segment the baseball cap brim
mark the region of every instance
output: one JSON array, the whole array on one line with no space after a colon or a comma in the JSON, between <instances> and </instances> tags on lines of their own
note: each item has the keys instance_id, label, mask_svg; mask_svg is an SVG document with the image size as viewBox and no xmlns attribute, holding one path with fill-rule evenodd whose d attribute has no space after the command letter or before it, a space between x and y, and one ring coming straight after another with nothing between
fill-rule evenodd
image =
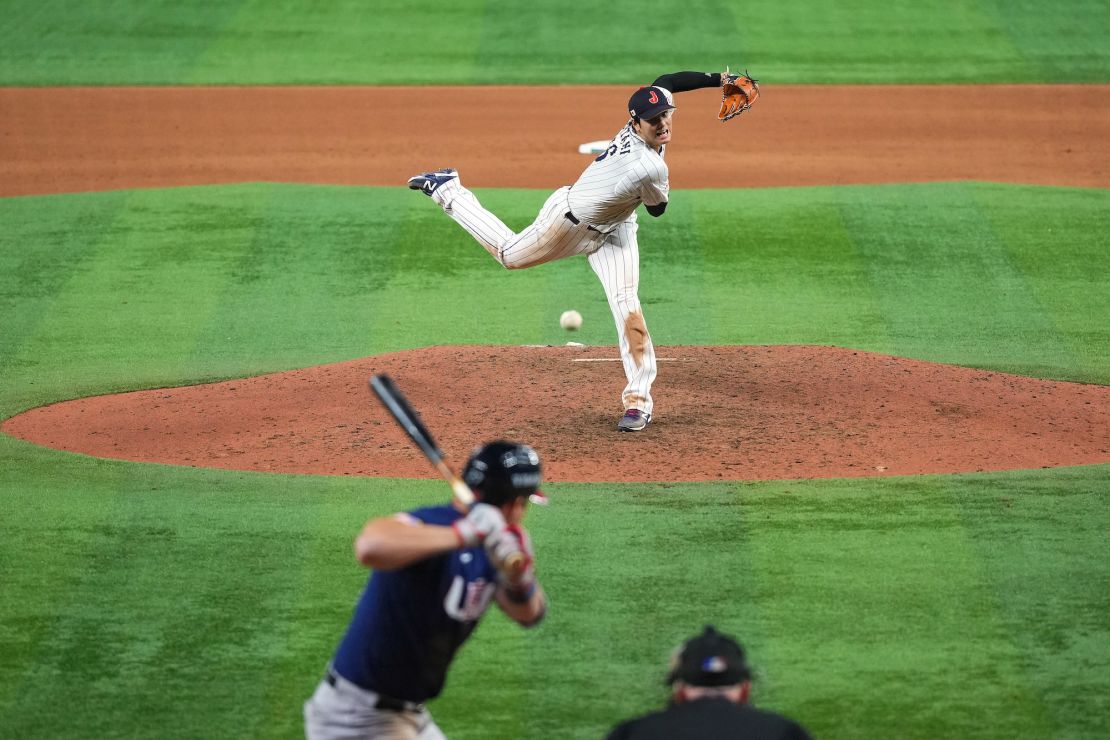
<instances>
[{"instance_id":1,"label":"baseball cap brim","mask_svg":"<svg viewBox=\"0 0 1110 740\"><path fill-rule=\"evenodd\" d=\"M675 110L677 106L667 103L665 101L648 108L638 114L639 119L652 119L668 110Z\"/></svg>"}]
</instances>

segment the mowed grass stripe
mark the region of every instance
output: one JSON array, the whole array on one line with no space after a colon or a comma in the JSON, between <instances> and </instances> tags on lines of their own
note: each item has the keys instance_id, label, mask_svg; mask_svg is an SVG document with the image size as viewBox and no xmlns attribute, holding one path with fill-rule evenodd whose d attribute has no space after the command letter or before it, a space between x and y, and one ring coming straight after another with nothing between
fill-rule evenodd
<instances>
[{"instance_id":1,"label":"mowed grass stripe","mask_svg":"<svg viewBox=\"0 0 1110 740\"><path fill-rule=\"evenodd\" d=\"M6 84L40 85L91 84L183 84L203 52L223 30L224 24L240 5L238 1L215 4L200 2L171 3L158 0L154 2L90 3L75 6L62 0L45 0L34 5L20 4L7 8L6 20L1 27L0 79Z\"/></svg>"},{"instance_id":2,"label":"mowed grass stripe","mask_svg":"<svg viewBox=\"0 0 1110 740\"><path fill-rule=\"evenodd\" d=\"M749 68L768 85L800 83L848 83L1105 82L1110 80L1110 9L1096 0L1061 0L1049 15L1033 4L1016 6L993 0L814 5L804 0L724 2L700 5L666 32L667 44L646 61L641 34L626 32L633 22L628 7L566 0L556 3L491 3L480 0L459 0L451 5L344 2L276 7L256 0L219 4L157 0L148 3L86 4L79 9L54 1L11 8L0 34L0 85L103 84L647 84L658 74L681 70L720 70L726 65ZM662 0L643 0L634 8L639 18L663 17L674 8Z\"/></svg>"},{"instance_id":3,"label":"mowed grass stripe","mask_svg":"<svg viewBox=\"0 0 1110 740\"><path fill-rule=\"evenodd\" d=\"M94 612L100 599L112 599L130 587L111 559L111 554L99 548L119 512L115 505L115 489L109 463L72 456L59 464L57 453L4 439L0 482L5 512L0 521L0 571L3 575L4 597L0 602L0 652L5 658L0 667L0 725L6 733L45 737L42 727L51 721L43 710L42 697L51 693L81 666L71 669L59 653L62 642L79 638L85 614ZM104 593L92 594L93 602L85 607L85 584L99 570L112 574L110 578L121 578ZM131 623L130 616L119 621L121 626Z\"/></svg>"},{"instance_id":4,"label":"mowed grass stripe","mask_svg":"<svg viewBox=\"0 0 1110 740\"><path fill-rule=\"evenodd\" d=\"M1002 627L1016 649L1020 680L1038 694L1041 712L1053 722L1051 736L1104 737L1110 702L1104 680L1110 660L1110 572L1104 552L1109 515L1107 493L1110 489L1110 465L1032 473L1009 473L983 478L976 476L941 479L959 510L974 546Z\"/></svg>"},{"instance_id":5,"label":"mowed grass stripe","mask_svg":"<svg viewBox=\"0 0 1110 740\"><path fill-rule=\"evenodd\" d=\"M1036 690L1024 673L1025 659L994 598L994 587L980 557L978 538L992 543L1004 538L995 520L975 531L966 524L946 478L929 477L877 483L870 481L786 485L778 498L762 497L760 516L752 521L752 569L760 577L760 587L753 595L774 627L769 656L774 665L789 666L790 676L773 685L770 700L827 721L836 713L836 722L813 728L820 735L879 735L922 738L959 734L977 723L985 706L992 707L992 730L1000 736L1052 734ZM838 665L838 680L830 680L828 666ZM1051 587L1051 580L1030 578L1044 587ZM860 693L860 684L873 688ZM845 695L859 700L845 703Z\"/></svg>"},{"instance_id":6,"label":"mowed grass stripe","mask_svg":"<svg viewBox=\"0 0 1110 740\"><path fill-rule=\"evenodd\" d=\"M446 78L455 82L475 79L486 4L483 0L461 0L447 4L413 6L407 3L361 2L346 0L308 7L286 7L280 12L263 0L239 0L235 12L219 27L213 27L209 43L179 82L186 84L236 83L241 84L438 84ZM500 6L490 13L503 16L506 10Z\"/></svg>"},{"instance_id":7,"label":"mowed grass stripe","mask_svg":"<svg viewBox=\"0 0 1110 740\"><path fill-rule=\"evenodd\" d=\"M864 257L871 284L894 337L894 353L914 357L929 357L949 362L970 364L1007 370L1040 372L1051 377L1064 377L1077 360L1037 300L1027 275L1015 262L1014 256L1043 248L1044 225L1010 243L994 229L983 205L974 196L983 186L956 184L947 186L905 186L888 198L883 193L847 192L840 210ZM1076 217L1085 222L1084 213L1096 203L1079 198L1066 210L1043 215L1053 221ZM1023 339L1020 357L1004 345L984 345L984 337L1001 335ZM1094 200L1104 207L1110 206L1110 192Z\"/></svg>"},{"instance_id":8,"label":"mowed grass stripe","mask_svg":"<svg viewBox=\"0 0 1110 740\"><path fill-rule=\"evenodd\" d=\"M685 336L687 316L704 316L712 325L705 344L829 344L860 346L864 336L869 347L883 352L890 349L887 323L867 278L868 266L838 207L845 196L839 189L785 189L769 191L707 191L692 199L692 240L684 234L685 224L676 218L674 242L689 242L692 250L701 254L696 269L702 285L688 298L685 317L671 317L676 332ZM649 259L659 259L653 247L648 247ZM674 200L685 201L689 193L677 193Z\"/></svg>"},{"instance_id":9,"label":"mowed grass stripe","mask_svg":"<svg viewBox=\"0 0 1110 740\"><path fill-rule=\"evenodd\" d=\"M393 281L415 272L403 262L413 257L396 248L399 232L406 227L404 190L256 184L218 189L223 200L240 208L239 218L251 220L256 225L229 249L219 295L205 322L198 329L198 341L189 361L192 373L224 377L265 372L366 356L371 345L397 343L404 334L403 318L411 306L403 300L390 305L380 303Z\"/></svg>"},{"instance_id":10,"label":"mowed grass stripe","mask_svg":"<svg viewBox=\"0 0 1110 740\"><path fill-rule=\"evenodd\" d=\"M241 523L236 534L224 537L202 525L212 523L202 512L181 510L193 498L188 490L172 489L151 494L160 499L155 517L144 511L144 499L123 482L129 471L115 465L116 477L102 479L83 501L97 501L108 509L100 519L76 530L46 532L82 549L72 562L78 569L60 604L52 606L58 617L39 645L40 659L33 665L6 723L21 734L46 737L60 733L59 718L42 712L38 702L45 692L82 698L67 708L64 721L87 737L110 737L117 734L195 737L197 728L184 734L181 722L187 706L203 698L211 713L231 718L240 701L256 701L257 681L244 681L247 663L258 662L262 648L251 641L266 639L270 632L244 609L234 609L229 597L244 595L257 600L267 581L265 573L233 543L248 536ZM216 577L211 563L217 552L236 561L238 567L254 573L252 579ZM67 521L81 520L80 501L78 505Z\"/></svg>"},{"instance_id":11,"label":"mowed grass stripe","mask_svg":"<svg viewBox=\"0 0 1110 740\"><path fill-rule=\"evenodd\" d=\"M1023 199L1014 199L1003 189L980 187L970 194L984 219L988 220L1001 248L1008 252L1008 259L1036 311L1026 330L1027 335L1047 331L1055 336L1067 363L1093 375L1104 369L1110 356L1110 334L1103 330L1110 315L1110 253L1106 235L1110 233L1110 193L1104 190L1057 189L1040 193L1033 207ZM1058 365L1033 370L1038 375L1049 375L1060 370ZM1011 319L1021 325L1024 317L1017 315ZM1068 259L1061 259L1060 251L1068 253Z\"/></svg>"},{"instance_id":12,"label":"mowed grass stripe","mask_svg":"<svg viewBox=\"0 0 1110 740\"><path fill-rule=\"evenodd\" d=\"M925 4L904 0L864 6L833 3L777 3L772 0L761 0L755 4L731 5L731 10L740 20L741 32L750 51L743 62L754 67L754 60L774 60L767 72L776 78L838 84L886 80L912 82L923 67L947 82L988 81L1009 74L1032 81L1042 79L1044 73L1001 28L988 3L947 0ZM836 70L821 62L836 59ZM787 37L792 41L788 49L781 44ZM751 18L761 18L759 24L751 24Z\"/></svg>"},{"instance_id":13,"label":"mowed grass stripe","mask_svg":"<svg viewBox=\"0 0 1110 740\"><path fill-rule=\"evenodd\" d=\"M32 405L46 379L59 372L59 363L50 361L38 347L25 351L25 344L32 341L59 294L97 259L99 250L113 251L114 247L103 235L112 230L126 199L126 194L116 193L95 198L11 199L0 200L5 228L0 231L0 311L4 317L0 324L0 368L5 378L3 397L16 408ZM55 382L72 380L62 372ZM0 406L0 415L4 415L5 407Z\"/></svg>"},{"instance_id":14,"label":"mowed grass stripe","mask_svg":"<svg viewBox=\"0 0 1110 740\"><path fill-rule=\"evenodd\" d=\"M1047 15L1033 11L1033 6L1026 6L1031 12L1013 12L1015 6L1006 0L978 0L976 6L989 15L993 23L991 36L1000 36L1021 55L1023 65L1005 64L1009 73L1028 74L1030 79L1087 82L1104 73L1108 67L1106 35L1110 25L1110 6L1101 0L1070 0L1060 8L1064 12ZM1003 67L1001 59L995 67ZM983 74L987 70L979 70L975 74Z\"/></svg>"},{"instance_id":15,"label":"mowed grass stripe","mask_svg":"<svg viewBox=\"0 0 1110 740\"><path fill-rule=\"evenodd\" d=\"M97 199L117 210L113 219L96 225L81 219L79 208L68 218L60 218L59 229L65 229L96 246L44 310L33 333L23 338L14 362L36 363L42 370L21 380L41 390L50 386L62 398L209 379L212 373L201 370L194 376L185 365L196 346L199 328L216 305L229 277L227 267L261 221L258 190L244 190L231 204L221 200L220 191L195 188L176 191L132 191L122 204L117 195L57 196L62 199ZM34 199L47 205L51 198Z\"/></svg>"},{"instance_id":16,"label":"mowed grass stripe","mask_svg":"<svg viewBox=\"0 0 1110 740\"><path fill-rule=\"evenodd\" d=\"M0 677L0 725L9 733L32 737L197 736L250 735L264 727L288 737L300 728L298 697L307 697L340 635L367 574L353 559L350 544L366 516L415 506L428 483L407 481L388 487L380 481L245 474L97 460L69 455L62 464L69 475L34 491L13 487L5 469L3 484L10 511L1 524L6 598L0 606L0 645L6 658ZM81 697L63 713L42 712L44 696ZM34 450L22 462L25 470L46 452Z\"/></svg>"}]
</instances>

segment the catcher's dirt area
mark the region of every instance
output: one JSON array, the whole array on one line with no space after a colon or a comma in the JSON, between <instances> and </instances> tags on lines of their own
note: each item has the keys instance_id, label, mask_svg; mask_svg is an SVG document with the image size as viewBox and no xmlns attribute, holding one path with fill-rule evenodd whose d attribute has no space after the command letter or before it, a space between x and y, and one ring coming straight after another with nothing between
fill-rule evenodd
<instances>
[{"instance_id":1,"label":"catcher's dirt area","mask_svg":"<svg viewBox=\"0 0 1110 740\"><path fill-rule=\"evenodd\" d=\"M540 449L553 481L677 481L895 475L1045 467L1110 462L1110 387L1051 382L828 347L659 347L656 419L643 434L614 432L623 377L613 346L592 348L459 347L431 348L211 385L76 400L26 412L3 423L3 432L45 445L105 457L224 468L328 474L430 477L430 467L373 399L366 384L373 372L392 373L424 415L448 455L459 463L474 443L498 436L518 437ZM418 171L454 165L469 186L554 188L574 181L589 158L575 153L582 142L609 138L620 127L629 86L612 87L346 88L0 88L0 196L256 181L398 186ZM763 95L751 112L725 125L715 120L719 97L712 89L682 94L668 157L673 188L820 185L969 179L1110 188L1110 86L952 86L777 87L764 80ZM1028 100L1041 98L1051 90L1051 104L1031 111Z\"/></svg>"}]
</instances>

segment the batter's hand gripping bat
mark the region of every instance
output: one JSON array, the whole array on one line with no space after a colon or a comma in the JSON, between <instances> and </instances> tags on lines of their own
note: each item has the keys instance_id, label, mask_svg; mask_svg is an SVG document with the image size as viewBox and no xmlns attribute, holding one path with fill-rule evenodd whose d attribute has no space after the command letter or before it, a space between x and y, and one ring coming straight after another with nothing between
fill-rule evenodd
<instances>
[{"instance_id":1,"label":"batter's hand gripping bat","mask_svg":"<svg viewBox=\"0 0 1110 740\"><path fill-rule=\"evenodd\" d=\"M403 394L387 374L376 374L370 380L370 386L372 390L402 428L432 463L451 487L455 500L467 509L476 502L472 491L447 464L440 449L416 412ZM519 552L508 556L501 568L511 575L518 575L525 566L525 553Z\"/></svg>"}]
</instances>

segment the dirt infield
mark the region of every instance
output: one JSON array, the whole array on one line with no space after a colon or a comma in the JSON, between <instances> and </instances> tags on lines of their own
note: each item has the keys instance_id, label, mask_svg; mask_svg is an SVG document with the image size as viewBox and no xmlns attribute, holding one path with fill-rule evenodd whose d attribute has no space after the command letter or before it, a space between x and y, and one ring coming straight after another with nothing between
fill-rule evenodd
<instances>
[{"instance_id":1,"label":"dirt infield","mask_svg":"<svg viewBox=\"0 0 1110 740\"><path fill-rule=\"evenodd\" d=\"M428 477L431 468L368 391L367 380L372 373L389 372L411 398L450 457L461 461L475 441L503 436L528 439L548 460L547 478L556 481L684 481L876 476L1030 468L1110 461L1110 387L1052 382L835 348L792 346L784 347L660 347L658 419L642 434L615 432L622 378L614 348L436 347L222 383L82 399L33 410L7 421L4 432L47 446L104 457L233 469L349 475Z\"/></svg>"},{"instance_id":2,"label":"dirt infield","mask_svg":"<svg viewBox=\"0 0 1110 740\"><path fill-rule=\"evenodd\" d=\"M415 172L443 166L456 166L469 186L552 188L573 182L588 159L575 153L582 142L610 138L623 123L629 87L305 88L0 88L0 196L257 181L367 185L401 185ZM720 96L711 89L679 95L673 146L667 149L673 188L778 186L910 182L964 179L1079 186L1110 187L1110 86L786 86L765 80L763 97L753 111L725 125L715 120Z\"/></svg>"},{"instance_id":3,"label":"dirt infield","mask_svg":"<svg viewBox=\"0 0 1110 740\"><path fill-rule=\"evenodd\" d=\"M614 348L433 348L210 385L77 400L29 411L3 423L3 432L41 444L111 458L237 469L327 474L426 477L429 467L371 399L365 381L371 372L391 372L421 407L448 454L458 461L475 441L501 435L526 439L544 452L551 481L677 481L895 475L1045 467L1110 461L1110 388L1050 382L832 348L810 347L661 347L656 421L643 434L619 435L614 430L622 377ZM259 181L400 186L414 171L455 165L470 186L553 188L573 181L589 159L575 153L582 142L609 138L622 123L627 87L343 88L0 88L0 196ZM1110 188L1110 86L766 87L757 109L726 126L716 121L716 91L683 94L668 155L673 188L826 185L967 179ZM1051 105L1029 106L1051 91ZM600 389L584 399L580 387Z\"/></svg>"}]
</instances>

